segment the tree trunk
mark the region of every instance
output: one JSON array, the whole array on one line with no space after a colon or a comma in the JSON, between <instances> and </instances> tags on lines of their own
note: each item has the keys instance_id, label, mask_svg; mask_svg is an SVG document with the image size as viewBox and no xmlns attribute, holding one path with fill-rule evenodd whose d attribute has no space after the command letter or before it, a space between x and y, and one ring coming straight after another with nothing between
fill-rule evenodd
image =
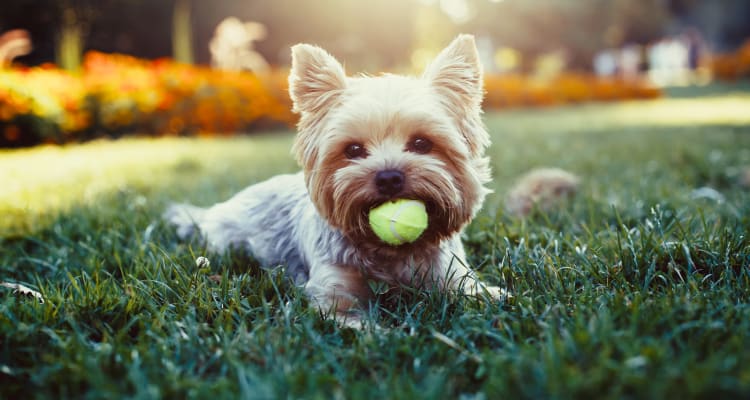
<instances>
[{"instance_id":1,"label":"tree trunk","mask_svg":"<svg viewBox=\"0 0 750 400\"><path fill-rule=\"evenodd\" d=\"M191 7L190 0L175 0L175 4L173 12L173 30L172 34L173 56L176 61L183 63L194 63L192 43L191 14Z\"/></svg>"},{"instance_id":2,"label":"tree trunk","mask_svg":"<svg viewBox=\"0 0 750 400\"><path fill-rule=\"evenodd\" d=\"M63 18L57 45L57 62L60 67L69 71L76 71L81 67L82 54L83 32L75 11L73 8L68 7L63 10Z\"/></svg>"}]
</instances>

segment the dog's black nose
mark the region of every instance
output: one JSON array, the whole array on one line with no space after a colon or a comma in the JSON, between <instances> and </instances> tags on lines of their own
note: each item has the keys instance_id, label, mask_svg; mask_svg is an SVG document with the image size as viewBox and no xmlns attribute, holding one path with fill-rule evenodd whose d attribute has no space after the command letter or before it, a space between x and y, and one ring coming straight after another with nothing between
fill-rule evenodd
<instances>
[{"instance_id":1,"label":"dog's black nose","mask_svg":"<svg viewBox=\"0 0 750 400\"><path fill-rule=\"evenodd\" d=\"M403 189L405 178L403 172L396 170L384 170L377 173L375 177L375 184L380 194L388 196L392 196L398 194Z\"/></svg>"}]
</instances>

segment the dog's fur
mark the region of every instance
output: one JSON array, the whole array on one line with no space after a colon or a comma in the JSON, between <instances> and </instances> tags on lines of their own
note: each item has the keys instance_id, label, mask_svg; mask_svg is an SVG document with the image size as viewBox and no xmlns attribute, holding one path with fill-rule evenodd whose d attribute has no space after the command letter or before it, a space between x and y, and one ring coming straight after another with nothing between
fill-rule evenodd
<instances>
[{"instance_id":1,"label":"dog's fur","mask_svg":"<svg viewBox=\"0 0 750 400\"><path fill-rule=\"evenodd\" d=\"M265 266L285 264L291 276L323 310L333 310L350 325L359 324L361 306L371 295L367 281L371 279L394 285L414 285L442 290L462 290L471 294L484 293L496 298L503 293L498 287L485 287L466 266L460 233L479 210L488 191L483 185L490 180L488 161L484 154L490 138L480 118L483 93L482 73L473 36L460 34L427 68L420 78L394 75L347 77L340 63L325 51L315 46L300 44L293 47L289 88L295 111L301 116L293 152L303 171L293 175L282 175L249 187L227 201L205 209L183 204L171 206L165 214L166 219L176 225L180 237L189 236L196 227L212 249L223 250L233 245L246 247ZM430 225L419 239L410 244L391 246L380 241L369 227L367 216L371 208L393 198L419 199L426 204ZM398 171L404 178L397 188L384 193L374 180L380 171ZM359 153L349 151L352 144L359 145Z\"/></svg>"}]
</instances>

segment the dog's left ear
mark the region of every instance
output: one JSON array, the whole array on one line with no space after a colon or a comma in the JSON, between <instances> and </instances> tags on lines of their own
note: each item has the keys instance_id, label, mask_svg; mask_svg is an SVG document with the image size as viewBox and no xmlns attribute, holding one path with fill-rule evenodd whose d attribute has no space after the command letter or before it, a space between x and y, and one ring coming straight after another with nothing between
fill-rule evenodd
<instances>
[{"instance_id":1,"label":"dog's left ear","mask_svg":"<svg viewBox=\"0 0 750 400\"><path fill-rule=\"evenodd\" d=\"M488 145L489 139L481 124L480 116L481 112L481 105L484 93L483 88L483 72L475 42L474 37L468 34L461 34L446 47L426 69L423 75L443 98L449 109L457 118L463 133L473 154L478 154Z\"/></svg>"}]
</instances>

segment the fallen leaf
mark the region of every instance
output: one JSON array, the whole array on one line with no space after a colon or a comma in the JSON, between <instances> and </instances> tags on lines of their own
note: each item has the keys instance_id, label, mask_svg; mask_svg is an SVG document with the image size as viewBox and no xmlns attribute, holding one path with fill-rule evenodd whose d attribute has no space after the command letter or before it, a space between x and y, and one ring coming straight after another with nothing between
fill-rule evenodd
<instances>
[{"instance_id":1,"label":"fallen leaf","mask_svg":"<svg viewBox=\"0 0 750 400\"><path fill-rule=\"evenodd\" d=\"M15 294L19 293L23 295L32 296L40 301L41 305L45 303L43 296L39 292L17 283L0 282L0 286L8 288L13 290L14 295Z\"/></svg>"},{"instance_id":2,"label":"fallen leaf","mask_svg":"<svg viewBox=\"0 0 750 400\"><path fill-rule=\"evenodd\" d=\"M529 214L535 206L544 211L549 211L565 199L573 196L577 191L581 182L581 178L567 171L557 168L537 168L521 176L510 190L506 198L506 209L509 214L519 217L523 217Z\"/></svg>"}]
</instances>

